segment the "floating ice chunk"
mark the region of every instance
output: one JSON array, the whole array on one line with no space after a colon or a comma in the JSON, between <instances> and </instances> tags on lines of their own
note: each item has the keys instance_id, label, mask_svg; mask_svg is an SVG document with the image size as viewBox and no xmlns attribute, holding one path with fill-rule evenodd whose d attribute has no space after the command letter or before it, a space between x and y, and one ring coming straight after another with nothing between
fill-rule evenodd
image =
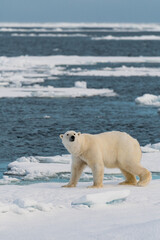
<instances>
[{"instance_id":1,"label":"floating ice chunk","mask_svg":"<svg viewBox=\"0 0 160 240\"><path fill-rule=\"evenodd\" d=\"M160 143L155 143L157 144L148 144L143 147L141 147L142 151L145 152L159 152L160 150Z\"/></svg>"},{"instance_id":2,"label":"floating ice chunk","mask_svg":"<svg viewBox=\"0 0 160 240\"><path fill-rule=\"evenodd\" d=\"M144 153L148 153L159 152L159 150L157 149L155 149L149 146L149 145L145 145L147 146L141 147L142 152Z\"/></svg>"},{"instance_id":3,"label":"floating ice chunk","mask_svg":"<svg viewBox=\"0 0 160 240\"><path fill-rule=\"evenodd\" d=\"M156 96L157 95L147 94L142 95L144 96L139 97L138 96L135 100L136 103L144 105L159 107L160 105L160 95Z\"/></svg>"},{"instance_id":4,"label":"floating ice chunk","mask_svg":"<svg viewBox=\"0 0 160 240\"><path fill-rule=\"evenodd\" d=\"M37 34L33 33L26 33L28 34L24 33L12 33L11 36L14 37L62 37L60 38L65 37L87 37L87 35L85 34L77 34L79 33L75 34L70 33L72 34L63 34L65 33L61 34L47 33L43 34L45 33L35 33Z\"/></svg>"},{"instance_id":5,"label":"floating ice chunk","mask_svg":"<svg viewBox=\"0 0 160 240\"><path fill-rule=\"evenodd\" d=\"M96 204L108 204L114 202L112 201L117 201L126 199L129 196L130 192L129 190L123 190L121 191L109 191L101 193L92 194L88 194L83 196L78 199L75 200L70 204L75 205L86 205L90 206Z\"/></svg>"},{"instance_id":6,"label":"floating ice chunk","mask_svg":"<svg viewBox=\"0 0 160 240\"><path fill-rule=\"evenodd\" d=\"M44 117L42 118L48 119L52 117L48 115L44 115Z\"/></svg>"},{"instance_id":7,"label":"floating ice chunk","mask_svg":"<svg viewBox=\"0 0 160 240\"><path fill-rule=\"evenodd\" d=\"M37 158L33 156L28 156L30 157L21 157L16 160L18 162L36 162L34 163L38 162L38 159Z\"/></svg>"},{"instance_id":8,"label":"floating ice chunk","mask_svg":"<svg viewBox=\"0 0 160 240\"><path fill-rule=\"evenodd\" d=\"M160 68L156 68L138 67L133 67L121 66L123 67L112 68L108 67L100 69L94 70L89 70L65 71L62 73L71 76L113 76L117 77L124 76L160 76Z\"/></svg>"},{"instance_id":9,"label":"floating ice chunk","mask_svg":"<svg viewBox=\"0 0 160 240\"><path fill-rule=\"evenodd\" d=\"M70 172L71 166L70 168L71 159L71 155L67 154L69 155L65 155L59 156L59 155L51 157L44 157L40 156L32 157L34 156L27 157L23 157L19 158L15 161L10 163L8 166L8 171L4 174L11 175L15 175L23 177L24 180L44 179L46 178L55 177L56 177L57 173L64 172Z\"/></svg>"},{"instance_id":10,"label":"floating ice chunk","mask_svg":"<svg viewBox=\"0 0 160 240\"><path fill-rule=\"evenodd\" d=\"M38 160L39 162L48 163L59 163L66 164L70 164L71 160L71 155L69 154L62 154L64 155L49 156L48 157L38 156L35 157L37 161Z\"/></svg>"},{"instance_id":11,"label":"floating ice chunk","mask_svg":"<svg viewBox=\"0 0 160 240\"><path fill-rule=\"evenodd\" d=\"M11 183L15 183L21 181L19 179L10 177L8 176L3 176L2 180L1 178L0 181L0 185L5 185L6 184L7 185Z\"/></svg>"},{"instance_id":12,"label":"floating ice chunk","mask_svg":"<svg viewBox=\"0 0 160 240\"><path fill-rule=\"evenodd\" d=\"M46 87L38 86L40 85L35 85L33 86L27 87L15 88L9 87L11 88L3 87L1 89L0 94L0 98L5 97L13 98L16 97L41 97L54 98L71 97L75 98L76 97L82 97L101 96L109 97L113 96L117 96L117 95L114 91L114 90L106 88L100 89L95 89L93 88L89 89L80 87L60 88L55 88L51 86ZM81 85L82 87L81 83L79 86Z\"/></svg>"},{"instance_id":13,"label":"floating ice chunk","mask_svg":"<svg viewBox=\"0 0 160 240\"><path fill-rule=\"evenodd\" d=\"M84 81L76 81L75 83L75 87L78 88L87 88L87 83Z\"/></svg>"},{"instance_id":14,"label":"floating ice chunk","mask_svg":"<svg viewBox=\"0 0 160 240\"><path fill-rule=\"evenodd\" d=\"M97 37L93 37L90 39L95 40L137 40L135 41L139 40L137 41L144 40L160 40L160 36L154 35L149 35L133 36L124 36L116 37L118 36L106 35L108 36Z\"/></svg>"}]
</instances>

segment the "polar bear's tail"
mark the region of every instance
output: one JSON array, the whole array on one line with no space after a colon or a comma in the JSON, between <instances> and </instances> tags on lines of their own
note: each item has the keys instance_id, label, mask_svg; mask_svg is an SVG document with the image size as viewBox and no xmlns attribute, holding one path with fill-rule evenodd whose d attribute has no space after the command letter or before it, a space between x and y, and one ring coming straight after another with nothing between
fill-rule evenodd
<instances>
[{"instance_id":1,"label":"polar bear's tail","mask_svg":"<svg viewBox=\"0 0 160 240\"><path fill-rule=\"evenodd\" d=\"M141 187L148 185L152 178L151 174L147 169L143 168L143 172L139 175L140 180L139 181L137 184L139 186L143 186Z\"/></svg>"}]
</instances>

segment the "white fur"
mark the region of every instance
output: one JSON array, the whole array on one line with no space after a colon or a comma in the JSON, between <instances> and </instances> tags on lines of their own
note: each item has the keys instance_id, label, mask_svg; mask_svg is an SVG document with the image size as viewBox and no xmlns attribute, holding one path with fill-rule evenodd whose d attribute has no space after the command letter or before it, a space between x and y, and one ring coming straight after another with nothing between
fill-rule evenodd
<instances>
[{"instance_id":1,"label":"white fur","mask_svg":"<svg viewBox=\"0 0 160 240\"><path fill-rule=\"evenodd\" d=\"M65 135L61 134L60 136L64 145L68 152L72 154L72 163L71 178L69 182L65 187L75 187L78 181L83 170L87 165L91 168L93 175L94 182L92 187L102 187L103 185L104 167L113 168L119 168L125 176L126 180L122 184L126 184L137 185L136 176L139 176L140 179L138 183L139 186L144 186L148 184L151 178L151 173L140 165L141 155L141 151L140 146L137 140L133 138L129 135L123 132L114 131L112 132L107 132L99 134L91 135L93 134L85 134L77 133L74 131L69 131L64 134ZM70 141L72 135L75 137L74 141Z\"/></svg>"}]
</instances>

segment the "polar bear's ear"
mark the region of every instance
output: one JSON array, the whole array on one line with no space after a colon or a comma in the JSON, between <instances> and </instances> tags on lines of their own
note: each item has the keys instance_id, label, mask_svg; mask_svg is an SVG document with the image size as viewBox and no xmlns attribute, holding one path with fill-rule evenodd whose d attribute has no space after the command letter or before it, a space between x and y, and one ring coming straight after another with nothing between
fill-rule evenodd
<instances>
[{"instance_id":1,"label":"polar bear's ear","mask_svg":"<svg viewBox=\"0 0 160 240\"><path fill-rule=\"evenodd\" d=\"M61 134L58 136L62 139L63 138L63 134Z\"/></svg>"},{"instance_id":2,"label":"polar bear's ear","mask_svg":"<svg viewBox=\"0 0 160 240\"><path fill-rule=\"evenodd\" d=\"M82 132L78 132L77 135L79 136L81 133Z\"/></svg>"}]
</instances>

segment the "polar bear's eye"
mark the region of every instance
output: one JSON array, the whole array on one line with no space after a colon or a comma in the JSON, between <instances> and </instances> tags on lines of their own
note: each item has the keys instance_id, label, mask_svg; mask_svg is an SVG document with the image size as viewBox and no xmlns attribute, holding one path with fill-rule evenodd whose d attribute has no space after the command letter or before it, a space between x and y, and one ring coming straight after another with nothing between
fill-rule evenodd
<instances>
[{"instance_id":1,"label":"polar bear's eye","mask_svg":"<svg viewBox=\"0 0 160 240\"><path fill-rule=\"evenodd\" d=\"M69 134L66 135L69 136Z\"/></svg>"},{"instance_id":2,"label":"polar bear's eye","mask_svg":"<svg viewBox=\"0 0 160 240\"><path fill-rule=\"evenodd\" d=\"M75 136L75 132L73 135Z\"/></svg>"}]
</instances>

